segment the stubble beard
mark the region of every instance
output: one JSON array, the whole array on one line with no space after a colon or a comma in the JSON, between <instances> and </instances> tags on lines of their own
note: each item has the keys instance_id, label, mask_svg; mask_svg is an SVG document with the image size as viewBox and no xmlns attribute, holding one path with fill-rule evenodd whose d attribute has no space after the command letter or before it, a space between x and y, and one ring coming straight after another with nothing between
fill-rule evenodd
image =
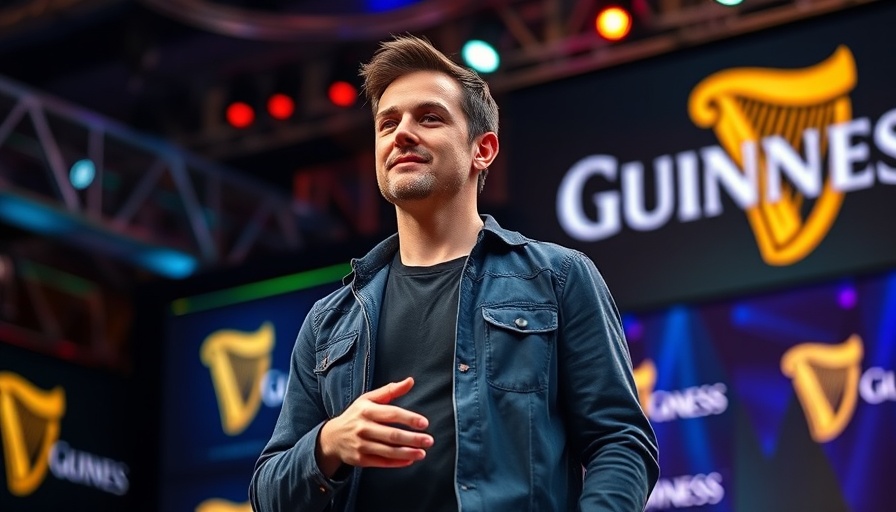
<instances>
[{"instance_id":1,"label":"stubble beard","mask_svg":"<svg viewBox=\"0 0 896 512\"><path fill-rule=\"evenodd\" d=\"M439 181L431 171L424 174L413 176L398 176L399 179L392 179L387 175L379 185L380 192L386 200L393 204L403 201L409 201L425 199L433 195L439 188ZM449 194L456 194L461 190L464 183L463 177L458 174L442 184L443 191Z\"/></svg>"}]
</instances>

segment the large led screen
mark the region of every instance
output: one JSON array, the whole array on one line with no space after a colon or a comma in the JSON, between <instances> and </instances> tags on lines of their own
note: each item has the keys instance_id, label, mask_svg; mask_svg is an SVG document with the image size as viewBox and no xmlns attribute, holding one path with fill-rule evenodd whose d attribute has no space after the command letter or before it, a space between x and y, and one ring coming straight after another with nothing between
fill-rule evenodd
<instances>
[{"instance_id":1,"label":"large led screen","mask_svg":"<svg viewBox=\"0 0 896 512\"><path fill-rule=\"evenodd\" d=\"M254 464L271 434L279 412L288 374L291 349L305 316L315 301L336 288L350 269L346 263L177 300L172 304L165 346L161 477L161 510L199 512L248 510L248 488Z\"/></svg>"},{"instance_id":2,"label":"large led screen","mask_svg":"<svg viewBox=\"0 0 896 512\"><path fill-rule=\"evenodd\" d=\"M622 308L656 308L673 302L702 300L892 267L896 262L896 240L887 221L896 215L896 71L892 65L896 39L890 35L896 20L895 2L876 3L830 14L508 93L502 105L502 150L506 155L512 215L506 224L530 236L574 247L593 257Z\"/></svg>"},{"instance_id":3,"label":"large led screen","mask_svg":"<svg viewBox=\"0 0 896 512\"><path fill-rule=\"evenodd\" d=\"M660 312L624 315L641 400L658 436L662 476L648 504L648 511L685 509L748 512L793 511L859 512L891 510L893 502L891 476L896 470L896 438L891 434L896 428L896 273L847 280L722 302L668 308Z\"/></svg>"}]
</instances>

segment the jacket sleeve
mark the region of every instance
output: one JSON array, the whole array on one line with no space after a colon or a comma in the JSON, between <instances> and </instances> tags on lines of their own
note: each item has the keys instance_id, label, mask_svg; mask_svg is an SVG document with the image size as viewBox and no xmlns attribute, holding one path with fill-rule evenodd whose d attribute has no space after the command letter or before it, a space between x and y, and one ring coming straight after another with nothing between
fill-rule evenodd
<instances>
[{"instance_id":1,"label":"jacket sleeve","mask_svg":"<svg viewBox=\"0 0 896 512\"><path fill-rule=\"evenodd\" d=\"M292 352L287 388L281 410L271 438L263 450L255 466L249 489L249 497L254 512L319 511L325 510L338 490L345 485L345 481L337 482L326 478L318 468L315 455L318 434L323 424L328 418L321 398L315 373L314 338L311 319L313 315L313 308L301 328Z\"/></svg>"},{"instance_id":2,"label":"jacket sleeve","mask_svg":"<svg viewBox=\"0 0 896 512\"><path fill-rule=\"evenodd\" d=\"M640 406L629 353L617 308L609 291L593 262L583 254L576 252L569 258L561 295L559 353L561 397L569 416L569 431L573 445L579 451L585 472L579 507L581 511L642 511L659 475L657 442L654 432Z\"/></svg>"}]
</instances>

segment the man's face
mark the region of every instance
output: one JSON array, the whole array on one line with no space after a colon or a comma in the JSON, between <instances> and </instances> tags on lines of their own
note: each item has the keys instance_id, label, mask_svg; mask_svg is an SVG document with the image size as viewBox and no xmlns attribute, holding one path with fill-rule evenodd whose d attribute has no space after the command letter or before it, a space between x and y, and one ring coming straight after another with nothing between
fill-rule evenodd
<instances>
[{"instance_id":1,"label":"man's face","mask_svg":"<svg viewBox=\"0 0 896 512\"><path fill-rule=\"evenodd\" d=\"M393 204L433 197L449 198L457 194L470 180L475 145L468 141L467 119L461 108L461 86L447 75L436 71L418 71L398 78L387 87L379 100L378 111L375 116L377 181L382 195Z\"/></svg>"}]
</instances>

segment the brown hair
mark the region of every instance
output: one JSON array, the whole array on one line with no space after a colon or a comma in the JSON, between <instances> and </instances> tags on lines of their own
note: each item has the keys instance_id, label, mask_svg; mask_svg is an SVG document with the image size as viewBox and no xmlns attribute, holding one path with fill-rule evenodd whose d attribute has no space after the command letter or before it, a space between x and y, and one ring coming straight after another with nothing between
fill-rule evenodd
<instances>
[{"instance_id":1,"label":"brown hair","mask_svg":"<svg viewBox=\"0 0 896 512\"><path fill-rule=\"evenodd\" d=\"M437 49L426 39L406 34L382 43L368 63L362 65L359 73L363 80L363 90L375 116L379 101L386 88L397 78L416 71L436 71L444 73L456 80L461 87L462 93L461 107L467 118L468 134L469 142L473 142L479 136L488 132L498 132L498 107L490 92L488 85L477 73L454 62ZM488 169L484 169L479 176L479 189L481 193Z\"/></svg>"}]
</instances>

